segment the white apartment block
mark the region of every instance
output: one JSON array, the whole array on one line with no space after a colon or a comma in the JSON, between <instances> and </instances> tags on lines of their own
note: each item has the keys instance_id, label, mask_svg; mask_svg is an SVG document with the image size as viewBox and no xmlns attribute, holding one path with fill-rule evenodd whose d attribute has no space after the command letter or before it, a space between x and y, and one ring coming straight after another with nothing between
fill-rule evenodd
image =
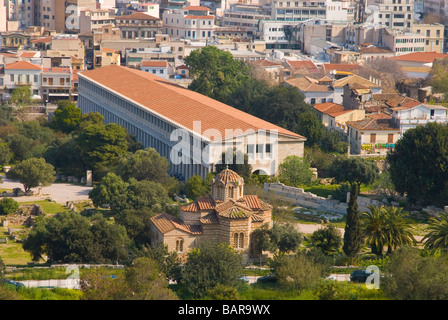
<instances>
[{"instance_id":1,"label":"white apartment block","mask_svg":"<svg viewBox=\"0 0 448 320\"><path fill-rule=\"evenodd\" d=\"M400 137L408 130L414 128L418 126L423 126L429 123L434 122L443 124L447 124L448 122L447 108L443 106L439 105L419 104L421 105L406 107L397 107L391 109L392 113L392 117L395 123L397 124L401 131Z\"/></svg>"},{"instance_id":2,"label":"white apartment block","mask_svg":"<svg viewBox=\"0 0 448 320\"><path fill-rule=\"evenodd\" d=\"M300 47L301 42L296 40L293 30L297 27L298 23L295 21L282 21L268 20L264 20L259 22L259 29L258 33L260 37L265 41L266 45L266 49L294 49L301 50L301 45Z\"/></svg>"},{"instance_id":3,"label":"white apartment block","mask_svg":"<svg viewBox=\"0 0 448 320\"><path fill-rule=\"evenodd\" d=\"M214 36L215 20L215 16L210 14L210 9L205 7L197 6L191 6L181 9L168 9L163 12L162 19L164 33L172 37L194 40L206 40L210 39Z\"/></svg>"},{"instance_id":4,"label":"white apartment block","mask_svg":"<svg viewBox=\"0 0 448 320\"><path fill-rule=\"evenodd\" d=\"M5 95L4 98L8 99L12 91L16 88L20 86L30 86L33 95L37 95L41 96L41 78L42 70L41 66L29 62L23 61L16 62L5 65L4 70L5 75L4 76Z\"/></svg>"},{"instance_id":5,"label":"white apartment block","mask_svg":"<svg viewBox=\"0 0 448 320\"><path fill-rule=\"evenodd\" d=\"M348 1L333 1L329 0L311 1L294 1L274 0L272 3L272 9L271 16L273 20L294 21L302 21L312 19L323 19L331 21L354 21L354 8L355 10L354 2Z\"/></svg>"},{"instance_id":6,"label":"white apartment block","mask_svg":"<svg viewBox=\"0 0 448 320\"><path fill-rule=\"evenodd\" d=\"M414 19L414 0L375 0L374 6L375 4L376 8L378 14L374 17L378 19L377 23L381 26L392 28L398 28L408 30L410 30L412 27Z\"/></svg>"}]
</instances>

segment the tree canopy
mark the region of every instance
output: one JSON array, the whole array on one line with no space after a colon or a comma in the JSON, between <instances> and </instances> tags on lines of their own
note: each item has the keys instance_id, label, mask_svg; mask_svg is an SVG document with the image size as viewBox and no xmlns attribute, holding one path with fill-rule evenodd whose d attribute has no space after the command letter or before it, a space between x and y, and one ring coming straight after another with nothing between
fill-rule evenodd
<instances>
[{"instance_id":1,"label":"tree canopy","mask_svg":"<svg viewBox=\"0 0 448 320\"><path fill-rule=\"evenodd\" d=\"M181 284L187 295L193 298L202 298L211 289L220 284L226 286L235 286L240 282L239 278L241 277L243 269L242 258L240 254L236 252L229 246L222 243L218 244L205 241L199 244L198 248L191 250L188 254L188 258L183 270Z\"/></svg>"},{"instance_id":2,"label":"tree canopy","mask_svg":"<svg viewBox=\"0 0 448 320\"><path fill-rule=\"evenodd\" d=\"M185 58L185 63L190 69L190 73L193 77L193 81L188 88L192 90L208 96L219 101L226 103L230 94L241 84L248 78L248 68L241 62L235 59L231 53L221 50L214 46L206 46L204 48L192 51L189 56Z\"/></svg>"},{"instance_id":3,"label":"tree canopy","mask_svg":"<svg viewBox=\"0 0 448 320\"><path fill-rule=\"evenodd\" d=\"M448 125L444 125L436 123L428 123L427 125L408 130L404 133L402 138L398 140L394 149L388 153L387 158L391 180L397 192L405 194L411 203L421 202L423 204L443 204L448 202Z\"/></svg>"},{"instance_id":4,"label":"tree canopy","mask_svg":"<svg viewBox=\"0 0 448 320\"><path fill-rule=\"evenodd\" d=\"M283 162L279 164L278 173L278 177L281 182L287 185L297 187L301 185L310 185L312 181L313 177L313 173L311 170L310 164L307 158L301 158L297 156L287 156Z\"/></svg>"},{"instance_id":5,"label":"tree canopy","mask_svg":"<svg viewBox=\"0 0 448 320\"><path fill-rule=\"evenodd\" d=\"M127 257L126 247L129 243L125 228L117 224L110 224L100 215L96 215L90 219L73 212L64 212L50 218L43 217L38 219L35 226L29 233L28 237L24 240L23 245L24 250L30 252L34 261L37 261L45 255L48 257L49 261L71 263L115 263L124 259Z\"/></svg>"},{"instance_id":6,"label":"tree canopy","mask_svg":"<svg viewBox=\"0 0 448 320\"><path fill-rule=\"evenodd\" d=\"M51 164L47 163L43 158L30 158L19 163L13 166L7 173L7 177L13 180L17 180L23 184L25 192L30 191L30 189L40 186L47 186L54 182L56 178L54 168Z\"/></svg>"}]
</instances>

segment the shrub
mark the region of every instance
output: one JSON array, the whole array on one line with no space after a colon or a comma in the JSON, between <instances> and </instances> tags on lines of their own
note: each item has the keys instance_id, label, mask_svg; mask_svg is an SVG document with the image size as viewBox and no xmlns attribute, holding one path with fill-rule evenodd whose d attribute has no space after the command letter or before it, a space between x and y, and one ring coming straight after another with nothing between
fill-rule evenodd
<instances>
[{"instance_id":1,"label":"shrub","mask_svg":"<svg viewBox=\"0 0 448 320\"><path fill-rule=\"evenodd\" d=\"M0 202L0 215L7 215L11 213L15 213L19 208L19 203L13 199L11 198L3 198Z\"/></svg>"}]
</instances>

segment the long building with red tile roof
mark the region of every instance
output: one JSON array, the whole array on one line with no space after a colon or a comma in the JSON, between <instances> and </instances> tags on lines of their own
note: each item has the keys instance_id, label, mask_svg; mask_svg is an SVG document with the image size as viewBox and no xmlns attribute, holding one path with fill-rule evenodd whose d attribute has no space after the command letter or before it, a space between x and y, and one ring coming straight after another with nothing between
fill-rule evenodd
<instances>
[{"instance_id":1,"label":"long building with red tile roof","mask_svg":"<svg viewBox=\"0 0 448 320\"><path fill-rule=\"evenodd\" d=\"M208 173L214 170L214 166L221 158L221 153L234 144L244 153L250 152L249 156L253 170L271 175L277 174L278 164L289 155L303 156L303 149L306 138L302 136L203 95L146 72L121 66L113 65L79 73L79 88L78 105L83 112L97 111L104 115L105 121L118 123L136 135L139 141L146 147L152 147L170 161L172 174L180 174L185 178L197 174L205 178ZM261 154L267 155L267 159L261 160Z\"/></svg>"}]
</instances>

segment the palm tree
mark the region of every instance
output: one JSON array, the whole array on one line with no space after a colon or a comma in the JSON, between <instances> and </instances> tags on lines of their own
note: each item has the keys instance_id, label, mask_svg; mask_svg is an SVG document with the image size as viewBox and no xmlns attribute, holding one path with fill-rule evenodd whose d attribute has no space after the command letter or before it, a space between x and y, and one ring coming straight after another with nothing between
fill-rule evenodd
<instances>
[{"instance_id":1,"label":"palm tree","mask_svg":"<svg viewBox=\"0 0 448 320\"><path fill-rule=\"evenodd\" d=\"M310 240L312 246L318 248L325 254L329 254L338 252L341 246L342 242L342 238L341 233L334 224L330 224L323 228L318 229L311 235Z\"/></svg>"},{"instance_id":2,"label":"palm tree","mask_svg":"<svg viewBox=\"0 0 448 320\"><path fill-rule=\"evenodd\" d=\"M429 231L423 239L424 245L425 248L434 251L438 249L448 249L448 212L442 212L436 217L430 219L427 229Z\"/></svg>"},{"instance_id":3,"label":"palm tree","mask_svg":"<svg viewBox=\"0 0 448 320\"><path fill-rule=\"evenodd\" d=\"M365 238L366 243L371 246L372 253L373 253L381 257L384 246L387 242L385 221L383 211L378 207L372 205L368 206L369 211L362 212L360 217L361 223L362 233Z\"/></svg>"},{"instance_id":4,"label":"palm tree","mask_svg":"<svg viewBox=\"0 0 448 320\"><path fill-rule=\"evenodd\" d=\"M411 231L412 227L409 223L405 216L405 212L402 211L402 208L391 206L382 206L380 210L382 210L385 221L384 221L386 226L385 229L387 240L387 244L388 248L387 252L389 255L392 251L398 247L406 245L415 245L416 241Z\"/></svg>"},{"instance_id":5,"label":"palm tree","mask_svg":"<svg viewBox=\"0 0 448 320\"><path fill-rule=\"evenodd\" d=\"M369 212L363 212L361 215L361 225L366 242L371 247L372 253L381 256L383 251L384 246L388 246L387 253L390 254L395 249L401 246L408 245L415 245L416 241L413 236L411 230L412 228L405 217L405 212L403 212L401 208L390 206L384 206L378 207L370 205L369 207Z\"/></svg>"}]
</instances>

